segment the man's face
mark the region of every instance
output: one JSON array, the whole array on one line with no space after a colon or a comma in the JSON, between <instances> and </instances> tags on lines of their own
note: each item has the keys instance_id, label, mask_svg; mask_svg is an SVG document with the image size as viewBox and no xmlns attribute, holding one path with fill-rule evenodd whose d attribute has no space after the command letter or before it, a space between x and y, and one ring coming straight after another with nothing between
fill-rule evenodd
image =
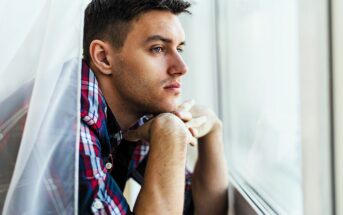
<instances>
[{"instance_id":1,"label":"man's face","mask_svg":"<svg viewBox=\"0 0 343 215\"><path fill-rule=\"evenodd\" d=\"M180 52L184 47L185 35L180 22L177 16L169 12L163 11L152 11L143 14L137 19L132 21L132 25L131 30L128 34L124 44L120 51L113 50L113 56L112 81L114 89L121 100L120 102L128 108L140 114L168 112L175 110L177 103L177 99L180 95L181 91L181 77L187 72L187 67L182 58Z\"/></svg>"}]
</instances>

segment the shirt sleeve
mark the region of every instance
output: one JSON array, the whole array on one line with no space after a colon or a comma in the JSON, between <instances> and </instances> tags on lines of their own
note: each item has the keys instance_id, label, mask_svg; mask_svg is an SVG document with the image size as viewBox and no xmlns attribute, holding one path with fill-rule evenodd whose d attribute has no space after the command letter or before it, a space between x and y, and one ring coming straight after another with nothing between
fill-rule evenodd
<instances>
[{"instance_id":1,"label":"shirt sleeve","mask_svg":"<svg viewBox=\"0 0 343 215\"><path fill-rule=\"evenodd\" d=\"M117 215L126 214L132 214L132 213L126 200L117 184L107 171L101 159L101 148L99 140L93 130L89 128L87 124L81 120L79 158L79 214L113 214Z\"/></svg>"}]
</instances>

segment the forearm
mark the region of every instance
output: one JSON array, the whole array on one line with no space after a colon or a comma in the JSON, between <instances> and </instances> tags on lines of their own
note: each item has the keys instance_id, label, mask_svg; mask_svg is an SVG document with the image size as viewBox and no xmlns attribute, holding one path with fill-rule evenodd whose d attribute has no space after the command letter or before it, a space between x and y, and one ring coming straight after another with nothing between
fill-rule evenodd
<instances>
[{"instance_id":1,"label":"forearm","mask_svg":"<svg viewBox=\"0 0 343 215\"><path fill-rule=\"evenodd\" d=\"M143 185L134 208L135 214L182 214L184 198L185 176L186 152L187 149L186 144L186 139L178 135L176 136L162 136L158 135L152 137L150 141L150 148L148 161L144 176L144 185Z\"/></svg>"},{"instance_id":2,"label":"forearm","mask_svg":"<svg viewBox=\"0 0 343 215\"><path fill-rule=\"evenodd\" d=\"M168 157L161 157L164 155L156 151L150 151L147 165L144 177L144 183L138 197L135 207L135 214L182 214L183 205L185 176L184 172L185 170L185 155L175 155L179 160L172 158L173 154L171 152Z\"/></svg>"},{"instance_id":3,"label":"forearm","mask_svg":"<svg viewBox=\"0 0 343 215\"><path fill-rule=\"evenodd\" d=\"M227 214L227 202L228 176L226 163L224 153L224 149L222 137L222 128L220 123L218 129L210 133L200 140L198 160L192 178L192 191L196 214Z\"/></svg>"}]
</instances>

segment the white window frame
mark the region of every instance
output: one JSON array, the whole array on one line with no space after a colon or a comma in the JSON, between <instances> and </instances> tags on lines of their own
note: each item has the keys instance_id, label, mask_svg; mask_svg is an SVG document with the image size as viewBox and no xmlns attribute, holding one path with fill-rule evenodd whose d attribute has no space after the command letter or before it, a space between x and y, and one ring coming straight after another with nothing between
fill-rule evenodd
<instances>
[{"instance_id":1,"label":"white window frame","mask_svg":"<svg viewBox=\"0 0 343 215\"><path fill-rule=\"evenodd\" d=\"M334 113L333 117L334 123L334 138L335 173L335 200L336 214L343 214L343 205L341 204L343 201L343 138L343 134L342 130L343 126L343 65L343 58L343 1L339 0L331 0L332 26L332 50L333 54L332 58L333 62L333 108Z\"/></svg>"},{"instance_id":2,"label":"white window frame","mask_svg":"<svg viewBox=\"0 0 343 215\"><path fill-rule=\"evenodd\" d=\"M331 63L330 36L329 1L325 0L301 0L299 5L300 23L299 27L300 35L300 67L301 111L301 125L302 163L304 215L334 214L333 204L332 149L333 145L332 132L332 123L331 88Z\"/></svg>"}]
</instances>

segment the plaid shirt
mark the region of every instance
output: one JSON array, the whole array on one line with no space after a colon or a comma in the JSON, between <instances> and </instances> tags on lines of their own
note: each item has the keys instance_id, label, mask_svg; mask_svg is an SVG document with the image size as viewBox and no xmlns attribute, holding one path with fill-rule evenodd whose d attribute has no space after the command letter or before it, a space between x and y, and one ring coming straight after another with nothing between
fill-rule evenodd
<instances>
[{"instance_id":1,"label":"plaid shirt","mask_svg":"<svg viewBox=\"0 0 343 215\"><path fill-rule=\"evenodd\" d=\"M134 143L130 143L123 139L123 133L107 105L104 97L98 85L96 78L94 74L84 61L82 67L81 106L81 120L79 156L79 214L132 214L125 198L123 192L127 179L131 177L142 185L144 178L144 173L149 147L148 143L142 141ZM190 172L186 170L186 180L185 195L184 214L191 214L193 210L191 194L191 176ZM144 124L152 116L142 116L132 128L136 128Z\"/></svg>"}]
</instances>

